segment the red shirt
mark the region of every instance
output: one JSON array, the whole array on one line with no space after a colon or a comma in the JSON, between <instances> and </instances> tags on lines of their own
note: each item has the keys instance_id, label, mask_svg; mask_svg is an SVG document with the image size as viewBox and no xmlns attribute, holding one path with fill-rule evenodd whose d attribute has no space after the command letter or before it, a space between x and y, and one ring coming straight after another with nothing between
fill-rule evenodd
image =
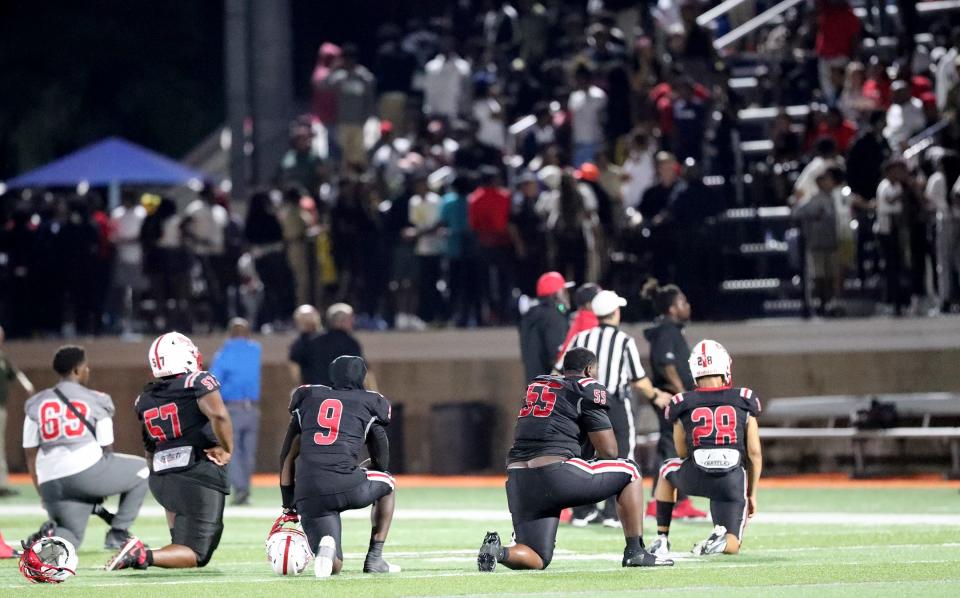
<instances>
[{"instance_id":1,"label":"red shirt","mask_svg":"<svg viewBox=\"0 0 960 598\"><path fill-rule=\"evenodd\" d=\"M819 124L817 134L817 138L828 136L834 139L839 153L845 153L856 136L857 128L854 124L847 120L843 120L838 127L831 129L826 121Z\"/></svg>"},{"instance_id":2,"label":"red shirt","mask_svg":"<svg viewBox=\"0 0 960 598\"><path fill-rule=\"evenodd\" d=\"M818 5L818 27L815 50L817 55L822 58L847 57L852 57L854 50L854 43L859 36L861 29L861 23L847 3L839 4L831 4L821 1Z\"/></svg>"},{"instance_id":3,"label":"red shirt","mask_svg":"<svg viewBox=\"0 0 960 598\"><path fill-rule=\"evenodd\" d=\"M562 358L573 339L580 332L594 328L599 326L599 321L595 314L591 311L583 309L579 309L575 313L569 329L566 338L560 348L557 358L558 363Z\"/></svg>"},{"instance_id":4,"label":"red shirt","mask_svg":"<svg viewBox=\"0 0 960 598\"><path fill-rule=\"evenodd\" d=\"M885 78L880 80L872 79L866 80L862 88L862 93L865 97L874 101L879 108L885 110L890 107L892 94L891 89L891 81Z\"/></svg>"},{"instance_id":5,"label":"red shirt","mask_svg":"<svg viewBox=\"0 0 960 598\"><path fill-rule=\"evenodd\" d=\"M482 246L502 246L509 245L511 241L508 230L510 211L510 195L506 190L495 187L480 187L468 196L468 224L476 235L478 243Z\"/></svg>"}]
</instances>

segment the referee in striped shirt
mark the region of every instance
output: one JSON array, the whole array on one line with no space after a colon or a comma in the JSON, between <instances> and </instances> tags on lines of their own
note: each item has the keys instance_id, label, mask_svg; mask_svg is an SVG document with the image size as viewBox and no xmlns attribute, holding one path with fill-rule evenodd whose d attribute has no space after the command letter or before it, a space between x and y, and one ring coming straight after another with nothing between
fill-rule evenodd
<instances>
[{"instance_id":1,"label":"referee in striped shirt","mask_svg":"<svg viewBox=\"0 0 960 598\"><path fill-rule=\"evenodd\" d=\"M645 398L661 408L670 402L671 395L653 387L642 366L636 341L633 337L619 329L621 318L620 308L628 303L613 291L605 290L598 293L591 302L591 307L600 322L598 327L583 331L576 335L568 348L585 347L598 356L596 379L607 388L608 394L609 415L618 444L618 457L633 459L636 440L631 391L637 396ZM618 527L615 496L606 501L603 512L574 510L574 525L582 526L600 517L605 526Z\"/></svg>"}]
</instances>

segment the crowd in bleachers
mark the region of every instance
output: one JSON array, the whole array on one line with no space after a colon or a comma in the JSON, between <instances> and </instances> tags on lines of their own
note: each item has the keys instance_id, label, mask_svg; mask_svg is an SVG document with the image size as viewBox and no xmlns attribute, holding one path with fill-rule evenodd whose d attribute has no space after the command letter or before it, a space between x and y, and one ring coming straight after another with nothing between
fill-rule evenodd
<instances>
[{"instance_id":1,"label":"crowd in bleachers","mask_svg":"<svg viewBox=\"0 0 960 598\"><path fill-rule=\"evenodd\" d=\"M960 263L960 167L955 148L960 147L958 29L950 29L954 12L921 24L912 2L898 2L899 15L869 10L886 2L864 2L865 17L844 0L805 2L719 51L713 41L775 3L749 0L716 21L699 25L696 17L716 3L693 0L540 2L484 2L484 9L451 2L448 13L380 27L376 48L325 42L319 48L308 111L290 124L290 146L271 185L235 199L210 185L182 205L161 194L125 193L122 205L107 212L93 193L80 197L45 193L3 198L0 315L10 336L224 325L231 314L246 315L263 330L286 327L297 304L345 301L356 307L359 326L373 329L506 324L514 321L542 271L558 270L577 282L594 281L630 294L649 276L681 284L699 316L721 317L706 301L717 289L703 257L727 241L712 228L728 207L790 206L803 232L808 284L822 313L836 312L834 300L852 286L869 289L895 313L956 306ZM745 108L777 106L769 120L747 118ZM752 157L742 143L751 135L760 137L762 154ZM735 192L737 180L747 183L745 192Z\"/></svg>"}]
</instances>

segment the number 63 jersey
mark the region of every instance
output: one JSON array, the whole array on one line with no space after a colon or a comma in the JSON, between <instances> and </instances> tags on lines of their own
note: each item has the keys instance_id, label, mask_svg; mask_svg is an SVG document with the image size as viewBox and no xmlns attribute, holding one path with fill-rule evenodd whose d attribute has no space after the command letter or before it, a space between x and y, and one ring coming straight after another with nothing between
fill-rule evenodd
<instances>
[{"instance_id":1,"label":"number 63 jersey","mask_svg":"<svg viewBox=\"0 0 960 598\"><path fill-rule=\"evenodd\" d=\"M335 389L321 385L308 385L297 388L292 394L290 407L294 428L299 424L300 432L300 452L296 464L296 481L298 488L305 483L313 488L322 488L322 494L333 494L351 489L367 479L364 471L358 467L359 456L371 427L375 424L386 426L390 423L391 407L387 399L376 392L359 389Z\"/></svg>"},{"instance_id":2,"label":"number 63 jersey","mask_svg":"<svg viewBox=\"0 0 960 598\"><path fill-rule=\"evenodd\" d=\"M746 448L746 424L750 416L758 416L761 411L761 402L752 390L745 388L722 387L714 389L700 389L675 395L665 410L665 417L670 423L681 422L684 429L688 454L700 469L718 473L731 470L742 465Z\"/></svg>"}]
</instances>

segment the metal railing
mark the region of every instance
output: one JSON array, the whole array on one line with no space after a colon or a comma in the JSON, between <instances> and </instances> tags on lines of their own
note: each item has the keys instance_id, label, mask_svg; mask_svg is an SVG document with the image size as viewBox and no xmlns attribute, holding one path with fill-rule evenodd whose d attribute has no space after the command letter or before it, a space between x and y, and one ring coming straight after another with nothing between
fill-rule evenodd
<instances>
[{"instance_id":1,"label":"metal railing","mask_svg":"<svg viewBox=\"0 0 960 598\"><path fill-rule=\"evenodd\" d=\"M714 45L717 50L723 49L770 22L783 13L806 0L783 0L766 11L758 15L726 34L714 41Z\"/></svg>"},{"instance_id":2,"label":"metal railing","mask_svg":"<svg viewBox=\"0 0 960 598\"><path fill-rule=\"evenodd\" d=\"M732 10L747 0L725 0L725 1L714 7L706 11L697 17L696 21L699 26L704 26Z\"/></svg>"}]
</instances>

